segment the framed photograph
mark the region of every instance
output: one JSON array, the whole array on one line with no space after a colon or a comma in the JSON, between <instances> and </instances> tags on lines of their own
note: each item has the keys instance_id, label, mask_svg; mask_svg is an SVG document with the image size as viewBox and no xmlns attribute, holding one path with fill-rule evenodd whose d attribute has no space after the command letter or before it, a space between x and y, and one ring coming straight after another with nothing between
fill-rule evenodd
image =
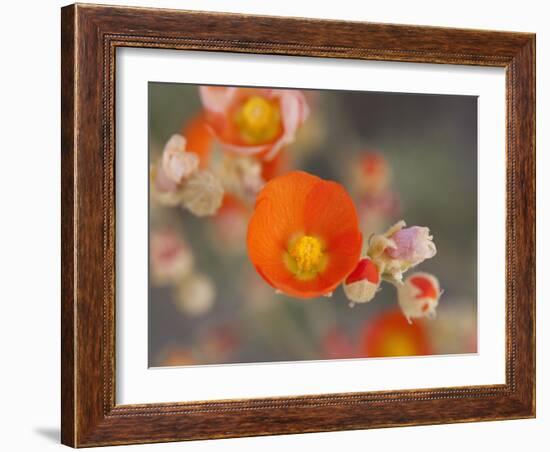
<instances>
[{"instance_id":1,"label":"framed photograph","mask_svg":"<svg viewBox=\"0 0 550 452\"><path fill-rule=\"evenodd\" d=\"M75 4L62 9L62 443L80 447L535 417L535 38L534 34Z\"/></svg>"}]
</instances>

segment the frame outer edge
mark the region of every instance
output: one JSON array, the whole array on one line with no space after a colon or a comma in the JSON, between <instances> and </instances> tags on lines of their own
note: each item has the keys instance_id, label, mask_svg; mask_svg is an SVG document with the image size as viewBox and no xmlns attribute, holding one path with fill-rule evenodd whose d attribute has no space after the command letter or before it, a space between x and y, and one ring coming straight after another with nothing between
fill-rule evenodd
<instances>
[{"instance_id":1,"label":"frame outer edge","mask_svg":"<svg viewBox=\"0 0 550 452\"><path fill-rule=\"evenodd\" d=\"M533 188L532 198L534 217L532 223L533 245L533 259L534 265L531 276L532 282L533 297L532 304L532 330L531 341L533 365L532 374L532 388L530 396L532 398L531 407L531 414L536 418L536 384L537 386L536 375L536 255L537 251L536 246L536 158L536 34L534 34L531 43L531 67L532 73L531 77L532 111L532 116L531 120L532 124L531 138L532 146L532 164L531 173Z\"/></svg>"},{"instance_id":2,"label":"frame outer edge","mask_svg":"<svg viewBox=\"0 0 550 452\"><path fill-rule=\"evenodd\" d=\"M284 41L266 42L266 47L256 51L238 37L249 38L239 30L243 16L206 13L188 13L164 10L124 8L80 4L62 8L62 251L62 364L62 443L76 447L291 433L299 433L384 427L533 417L534 413L534 242L534 170L535 166L534 143L534 35L460 30L434 29L440 36L439 45L444 46L449 34L460 37L458 46L444 48L439 56L429 49L419 53L414 45L400 44L400 37L412 32L422 33L426 27L392 26L385 24L363 25L374 31L372 42L377 50L381 41L394 37L401 51L380 48L384 58L364 53L358 42L367 35L362 24L346 24L346 32L341 36L345 45L348 33L353 38L348 47L325 47L317 51L318 34L311 34L304 45L287 47ZM180 20L198 34L197 44L189 44L190 48L235 52L295 54L306 56L325 55L340 58L378 59L498 66L504 67L514 61L518 76L515 97L518 102L513 139L518 155L513 172L523 190L513 193L519 242L526 248L518 252L519 273L516 273L518 312L516 332L518 340L517 389L497 396L480 405L474 392L464 400L470 408L482 407L485 411L474 416L459 416L456 406L461 396L448 395L434 400L410 399L409 418L389 416L385 422L361 418L368 410L389 413L379 402L368 405L340 403L330 407L321 401L304 411L298 411L298 406L283 407L273 411L268 406L253 412L254 402L235 410L238 416L229 416L230 411L218 403L203 413L146 412L118 413L106 381L113 377L114 362L104 360L111 349L110 335L114 317L105 316L109 311L110 270L105 270L113 224L107 224L96 208L112 209L110 170L104 168L114 162L106 158L105 143L110 143L112 130L106 121L111 108L100 88L109 80L103 71L110 66L105 44L111 31L146 36L158 47L176 47L161 36L149 36L161 26L165 36L186 37L180 30ZM269 35L264 26L275 20L288 29L292 24L323 25L329 22L266 17L252 28L256 34L253 43ZM220 34L218 41L228 46L210 43L203 25L234 18L234 28ZM483 53L479 61L466 54L453 54L453 50L484 45L485 38L496 47L493 59ZM269 416L273 417L272 425L257 427L258 416ZM433 417L435 412L448 404L455 407ZM224 38L231 31L237 39L229 42ZM106 241L101 248L100 230ZM173 21L170 14L178 14L178 21ZM146 20L141 17L143 12L151 14ZM107 304L101 304L107 295ZM259 19L256 15L246 19Z\"/></svg>"},{"instance_id":3,"label":"frame outer edge","mask_svg":"<svg viewBox=\"0 0 550 452\"><path fill-rule=\"evenodd\" d=\"M517 231L519 241L518 250L518 264L516 301L519 306L516 324L518 340L517 365L522 368L524 377L518 386L518 395L526 417L536 417L536 342L535 338L536 318L536 34L531 34L528 42L515 57L512 64L516 67L518 117L515 125L516 129L517 163L516 173L522 189L515 194Z\"/></svg>"},{"instance_id":4,"label":"frame outer edge","mask_svg":"<svg viewBox=\"0 0 550 452\"><path fill-rule=\"evenodd\" d=\"M75 56L76 26L76 5L69 5L61 9L61 176L61 319L61 443L76 448L77 440L76 386L75 382L76 374L76 337L75 254L75 180L76 116L77 112L76 99L76 60Z\"/></svg>"}]
</instances>

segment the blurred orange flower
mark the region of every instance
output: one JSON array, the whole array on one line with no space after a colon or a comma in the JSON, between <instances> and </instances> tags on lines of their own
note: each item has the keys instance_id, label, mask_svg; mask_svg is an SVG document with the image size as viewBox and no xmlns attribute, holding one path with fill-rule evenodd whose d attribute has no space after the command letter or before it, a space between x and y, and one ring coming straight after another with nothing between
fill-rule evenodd
<instances>
[{"instance_id":1,"label":"blurred orange flower","mask_svg":"<svg viewBox=\"0 0 550 452\"><path fill-rule=\"evenodd\" d=\"M174 345L170 345L160 350L156 357L156 365L161 367L174 366L180 366L195 365L196 361L190 348Z\"/></svg>"},{"instance_id":2,"label":"blurred orange flower","mask_svg":"<svg viewBox=\"0 0 550 452\"><path fill-rule=\"evenodd\" d=\"M362 238L359 230L357 214L352 200L344 188L338 183L321 179L313 175L298 170L273 179L266 185L258 195L254 212L248 226L247 237L248 254L259 274L273 287L288 295L303 298L311 298L330 294L354 269L360 257Z\"/></svg>"},{"instance_id":3,"label":"blurred orange flower","mask_svg":"<svg viewBox=\"0 0 550 452\"><path fill-rule=\"evenodd\" d=\"M379 193L387 189L391 180L391 170L388 162L384 156L380 153L375 151L366 150L359 156L358 160L353 167L353 174L355 178L355 184L360 194L372 194Z\"/></svg>"},{"instance_id":4,"label":"blurred orange flower","mask_svg":"<svg viewBox=\"0 0 550 452\"><path fill-rule=\"evenodd\" d=\"M364 354L369 357L386 357L428 355L432 354L432 351L426 328L422 322L416 322L410 325L399 309L393 309L388 311L383 312L367 322L362 333L362 342L361 346Z\"/></svg>"},{"instance_id":5,"label":"blurred orange flower","mask_svg":"<svg viewBox=\"0 0 550 452\"><path fill-rule=\"evenodd\" d=\"M207 121L213 133L227 150L243 155L249 155L265 153L264 158L270 161L284 146L293 142L297 131L308 115L308 108L303 94L298 90L222 87L200 86L199 91L202 103L205 109Z\"/></svg>"},{"instance_id":6,"label":"blurred orange flower","mask_svg":"<svg viewBox=\"0 0 550 452\"><path fill-rule=\"evenodd\" d=\"M208 167L213 138L208 126L204 113L200 113L183 125L181 133L187 140L187 148L189 152L192 152L198 155L200 163L200 168L206 168Z\"/></svg>"}]
</instances>

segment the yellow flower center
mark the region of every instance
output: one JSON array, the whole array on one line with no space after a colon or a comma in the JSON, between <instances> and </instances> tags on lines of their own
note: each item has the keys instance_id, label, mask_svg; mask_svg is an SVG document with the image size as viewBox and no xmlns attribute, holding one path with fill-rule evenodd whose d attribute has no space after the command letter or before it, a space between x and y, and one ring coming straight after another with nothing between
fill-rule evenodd
<instances>
[{"instance_id":1,"label":"yellow flower center","mask_svg":"<svg viewBox=\"0 0 550 452\"><path fill-rule=\"evenodd\" d=\"M328 257L325 252L323 242L317 237L306 235L293 240L289 244L288 251L284 253L284 262L288 269L300 280L308 280L312 279L326 268Z\"/></svg>"},{"instance_id":2,"label":"yellow flower center","mask_svg":"<svg viewBox=\"0 0 550 452\"><path fill-rule=\"evenodd\" d=\"M235 120L243 140L250 144L255 145L270 141L276 137L280 130L281 124L280 113L278 104L259 96L253 96L248 99L236 113Z\"/></svg>"}]
</instances>

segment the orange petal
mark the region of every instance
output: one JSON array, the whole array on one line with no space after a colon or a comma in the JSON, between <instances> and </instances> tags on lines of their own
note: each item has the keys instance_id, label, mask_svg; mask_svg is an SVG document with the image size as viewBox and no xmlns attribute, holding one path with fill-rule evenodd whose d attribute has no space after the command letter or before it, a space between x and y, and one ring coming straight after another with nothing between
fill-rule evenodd
<instances>
[{"instance_id":1,"label":"orange petal","mask_svg":"<svg viewBox=\"0 0 550 452\"><path fill-rule=\"evenodd\" d=\"M257 196L256 204L265 199L271 199L276 206L291 211L301 217L303 211L306 198L313 187L323 180L318 177L302 171L292 171L268 182Z\"/></svg>"},{"instance_id":2,"label":"orange petal","mask_svg":"<svg viewBox=\"0 0 550 452\"><path fill-rule=\"evenodd\" d=\"M340 281L333 281L324 277L324 273L320 273L313 279L306 281L296 279L293 275L289 273L291 276L277 282L277 288L286 294L298 298L309 299L323 296L335 290L338 285L339 285Z\"/></svg>"},{"instance_id":3,"label":"orange petal","mask_svg":"<svg viewBox=\"0 0 550 452\"><path fill-rule=\"evenodd\" d=\"M362 242L362 237L359 230L350 230L334 239L330 239L327 249L328 259L328 264L323 274L328 276L332 279L338 281L336 286L350 274L355 268L360 258Z\"/></svg>"},{"instance_id":4,"label":"orange petal","mask_svg":"<svg viewBox=\"0 0 550 452\"><path fill-rule=\"evenodd\" d=\"M307 196L304 208L304 224L306 229L305 233L316 235L323 238L326 242L326 246L330 250L331 244L330 242L351 231L358 231L358 218L353 201L342 185L331 181L322 181L314 186Z\"/></svg>"},{"instance_id":5,"label":"orange petal","mask_svg":"<svg viewBox=\"0 0 550 452\"><path fill-rule=\"evenodd\" d=\"M325 272L335 278L343 279L355 269L360 257L362 238L359 228L357 214L352 200L344 188L337 182L323 181L314 186L308 195L305 203L304 216L305 232L323 239L329 259L328 265Z\"/></svg>"}]
</instances>

